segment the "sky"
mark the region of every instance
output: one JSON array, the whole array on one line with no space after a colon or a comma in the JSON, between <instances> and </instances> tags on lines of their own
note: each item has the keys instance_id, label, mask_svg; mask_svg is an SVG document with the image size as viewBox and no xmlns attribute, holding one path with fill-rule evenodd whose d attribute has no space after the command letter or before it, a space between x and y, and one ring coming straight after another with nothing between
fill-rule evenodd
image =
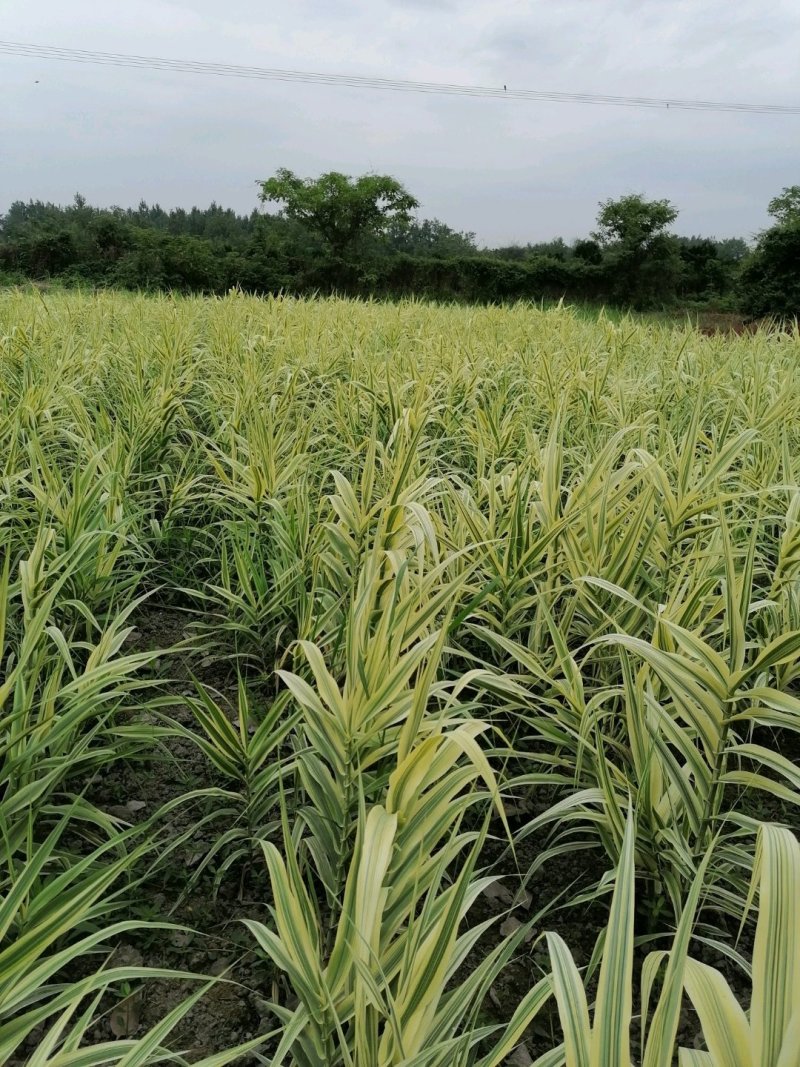
<instances>
[{"instance_id":1,"label":"sky","mask_svg":"<svg viewBox=\"0 0 800 1067\"><path fill-rule=\"evenodd\" d=\"M134 205L142 199L169 207L217 202L246 213L257 206L257 182L284 165L307 177L326 171L390 173L421 201L420 214L475 233L481 245L583 237L593 228L599 201L633 192L671 200L679 209L677 233L750 237L767 225L766 204L785 186L800 183L800 116L691 112L413 94L84 65L0 54L0 214L13 199L69 202L78 190L95 206ZM209 62L524 89L798 105L800 101L800 0L430 0L115 0L101 4L94 0L0 0L0 38L9 41Z\"/></svg>"}]
</instances>

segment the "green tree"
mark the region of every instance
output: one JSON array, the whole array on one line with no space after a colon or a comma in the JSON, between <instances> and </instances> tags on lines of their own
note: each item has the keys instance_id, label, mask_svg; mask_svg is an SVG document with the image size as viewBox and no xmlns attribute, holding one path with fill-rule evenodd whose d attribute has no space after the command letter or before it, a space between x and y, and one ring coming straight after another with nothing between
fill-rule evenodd
<instances>
[{"instance_id":1,"label":"green tree","mask_svg":"<svg viewBox=\"0 0 800 1067\"><path fill-rule=\"evenodd\" d=\"M586 263L594 265L599 265L602 261L602 250L599 244L596 240L588 239L579 239L574 242L572 250L575 257L579 260Z\"/></svg>"},{"instance_id":2,"label":"green tree","mask_svg":"<svg viewBox=\"0 0 800 1067\"><path fill-rule=\"evenodd\" d=\"M419 206L417 201L393 176L369 174L354 179L338 172L329 172L315 179L302 179L286 168L280 168L273 177L261 182L260 200L282 205L282 215L288 220L300 223L321 237L335 258L344 259L373 239L385 237L390 228L411 222L411 213Z\"/></svg>"},{"instance_id":3,"label":"green tree","mask_svg":"<svg viewBox=\"0 0 800 1067\"><path fill-rule=\"evenodd\" d=\"M436 218L419 222L394 219L388 225L385 232L387 251L415 256L429 256L437 258L444 258L473 255L477 253L475 232L456 231Z\"/></svg>"},{"instance_id":4,"label":"green tree","mask_svg":"<svg viewBox=\"0 0 800 1067\"><path fill-rule=\"evenodd\" d=\"M667 232L677 217L679 211L667 200L648 201L641 194L630 194L616 200L612 199L601 202L597 222L597 230L592 235L606 252L612 288L615 297L625 303L641 306L668 301L673 297L680 270L680 258L675 238Z\"/></svg>"},{"instance_id":5,"label":"green tree","mask_svg":"<svg viewBox=\"0 0 800 1067\"><path fill-rule=\"evenodd\" d=\"M600 210L597 220L598 228L593 236L604 246L623 245L627 250L638 251L647 250L653 243L663 237L667 229L677 219L678 211L668 200L647 201L641 194L630 194L616 200L610 199L600 203Z\"/></svg>"},{"instance_id":6,"label":"green tree","mask_svg":"<svg viewBox=\"0 0 800 1067\"><path fill-rule=\"evenodd\" d=\"M777 222L760 235L753 253L745 263L740 280L740 296L744 309L755 316L772 315L782 318L800 318L800 186L786 187L768 203L768 212Z\"/></svg>"},{"instance_id":7,"label":"green tree","mask_svg":"<svg viewBox=\"0 0 800 1067\"><path fill-rule=\"evenodd\" d=\"M784 187L781 193L770 201L768 205L768 212L771 217L775 218L778 225L800 222L800 185L794 185L789 187Z\"/></svg>"},{"instance_id":8,"label":"green tree","mask_svg":"<svg viewBox=\"0 0 800 1067\"><path fill-rule=\"evenodd\" d=\"M724 262L719 255L717 243L713 239L696 236L677 238L681 267L681 271L678 288L681 296L693 299L709 299L724 292L730 285L731 272L729 263Z\"/></svg>"},{"instance_id":9,"label":"green tree","mask_svg":"<svg viewBox=\"0 0 800 1067\"><path fill-rule=\"evenodd\" d=\"M750 247L745 239L736 237L714 240L717 250L717 254L720 260L726 263L739 263L745 259L750 251Z\"/></svg>"},{"instance_id":10,"label":"green tree","mask_svg":"<svg viewBox=\"0 0 800 1067\"><path fill-rule=\"evenodd\" d=\"M742 273L740 287L741 298L744 309L754 316L774 315L780 318L800 318L800 219L771 227L762 234L754 252L745 265Z\"/></svg>"}]
</instances>

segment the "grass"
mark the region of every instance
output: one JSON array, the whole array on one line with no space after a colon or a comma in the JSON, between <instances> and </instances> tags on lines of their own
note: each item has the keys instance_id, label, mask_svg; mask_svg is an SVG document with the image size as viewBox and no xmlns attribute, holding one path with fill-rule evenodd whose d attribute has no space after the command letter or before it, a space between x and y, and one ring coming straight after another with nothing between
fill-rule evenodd
<instances>
[{"instance_id":1,"label":"grass","mask_svg":"<svg viewBox=\"0 0 800 1067\"><path fill-rule=\"evenodd\" d=\"M796 1032L797 821L800 712L800 335L704 336L688 324L537 307L480 308L229 297L212 299L5 290L0 296L0 788L0 1051L5 1062L147 1064L180 1047L179 1061L382 1067L519 1063L589 1065L669 1064L679 1042L684 1063L740 1063L724 1041L724 1016L762 1067L783 1064ZM229 994L259 1013L247 1032L197 1039L197 1011ZM604 917L586 930L588 953L576 963L561 932L589 906ZM157 955L149 946L225 942L211 978L189 950ZM178 639L142 640L162 612L181 620ZM147 1008L149 990L181 990L159 1013ZM697 1015L679 1032L684 989ZM210 929L217 907L237 918ZM749 968L754 1006L746 1019Z\"/></svg>"}]
</instances>

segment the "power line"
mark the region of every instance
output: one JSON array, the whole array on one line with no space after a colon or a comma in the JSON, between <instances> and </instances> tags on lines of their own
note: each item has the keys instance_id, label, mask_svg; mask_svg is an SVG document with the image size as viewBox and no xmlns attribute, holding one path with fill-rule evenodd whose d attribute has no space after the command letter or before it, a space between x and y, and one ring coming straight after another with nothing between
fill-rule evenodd
<instances>
[{"instance_id":1,"label":"power line","mask_svg":"<svg viewBox=\"0 0 800 1067\"><path fill-rule=\"evenodd\" d=\"M0 53L24 57L63 61L74 63L200 74L226 77L403 92L528 101L616 106L642 108L800 116L800 105L758 104L686 99L612 95L593 93L574 93L404 80L203 62L37 45L16 42L0 41Z\"/></svg>"}]
</instances>

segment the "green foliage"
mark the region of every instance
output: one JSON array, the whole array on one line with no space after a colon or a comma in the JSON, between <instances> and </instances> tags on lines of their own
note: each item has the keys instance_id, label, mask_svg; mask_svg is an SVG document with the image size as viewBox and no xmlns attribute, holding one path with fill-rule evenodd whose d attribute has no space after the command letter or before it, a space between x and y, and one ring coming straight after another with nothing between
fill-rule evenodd
<instances>
[{"instance_id":1,"label":"green foliage","mask_svg":"<svg viewBox=\"0 0 800 1067\"><path fill-rule=\"evenodd\" d=\"M109 1041L99 1033L106 1008L153 973L95 958L133 935L143 897L149 918L219 893L227 903L224 943L237 939L227 918L244 918L253 934L244 974L277 1020L258 1053L276 1064L501 1067L521 1040L541 1067L565 1061L627 1067L641 948L670 946L642 964L644 1063L670 1063L681 985L704 1018L708 1052L682 1053L686 1063L715 1062L714 1021L727 1009L755 1064L793 1050L797 847L786 830L759 826L770 815L788 822L800 799L800 775L791 755L800 727L800 446L797 330L707 338L688 325L516 303L467 309L417 302L157 295L5 290L0 307L0 1053L43 1064L167 1061L168 1032L205 986L148 1031ZM482 288L497 304L522 290L602 282L606 266L571 255L510 262L487 256L382 259L375 272L402 267L479 301ZM726 954L730 974L743 963L734 938L758 889L761 907L749 1021L700 962L699 950ZM562 908L602 907L617 871L607 926L583 974L560 936ZM96 218L83 201L69 209L111 263L137 252L135 226ZM187 239L152 226L145 231L161 272ZM134 827L108 802L133 787L147 795ZM551 864L569 880L556 912L551 910ZM287 220L268 231L275 255L286 253ZM181 631L158 653L164 609ZM496 877L510 894L498 912ZM549 931L547 958L533 928ZM547 1028L561 1013L565 1040Z\"/></svg>"},{"instance_id":2,"label":"green foliage","mask_svg":"<svg viewBox=\"0 0 800 1067\"><path fill-rule=\"evenodd\" d=\"M576 241L573 247L573 255L584 262L599 265L602 261L602 249L600 245L597 241L590 239Z\"/></svg>"},{"instance_id":3,"label":"green foliage","mask_svg":"<svg viewBox=\"0 0 800 1067\"><path fill-rule=\"evenodd\" d=\"M800 185L794 185L790 187L784 187L781 193L770 201L768 207L768 214L776 220L777 225L781 226L800 222Z\"/></svg>"},{"instance_id":4,"label":"green foliage","mask_svg":"<svg viewBox=\"0 0 800 1067\"><path fill-rule=\"evenodd\" d=\"M518 262L500 259L485 254L466 257L443 259L423 259L401 256L390 259L376 271L375 285L380 293L427 296L435 300L455 300L471 302L500 302L518 300L560 299L566 297L589 300L602 298L606 290L603 266L587 264L579 260L567 261L537 257Z\"/></svg>"},{"instance_id":5,"label":"green foliage","mask_svg":"<svg viewBox=\"0 0 800 1067\"><path fill-rule=\"evenodd\" d=\"M526 260L537 257L547 257L551 259L563 261L569 259L573 250L568 247L562 237L551 240L523 245L515 244L492 249L492 254L498 258L513 261Z\"/></svg>"},{"instance_id":6,"label":"green foliage","mask_svg":"<svg viewBox=\"0 0 800 1067\"><path fill-rule=\"evenodd\" d=\"M598 215L596 239L605 246L621 245L625 250L633 252L646 251L663 236L677 217L678 211L668 200L648 201L640 194L630 194L615 200L611 199L600 203L600 211Z\"/></svg>"},{"instance_id":7,"label":"green foliage","mask_svg":"<svg viewBox=\"0 0 800 1067\"><path fill-rule=\"evenodd\" d=\"M40 202L12 203L0 226L0 270L9 278L59 279L75 284L222 294L235 287L254 293L342 293L385 296L418 295L433 299L483 303L516 300L568 299L646 307L667 304L676 294L686 300L719 302L733 292L737 264L747 248L743 241L708 242L698 238L681 238L680 249L658 229L672 209L664 202L628 197L601 206L602 241L587 239L569 245L562 239L478 251L473 233L455 231L437 219L416 221L410 215L417 201L390 176L366 175L355 179L333 172L316 179L301 179L285 169L261 184L261 200L284 205L277 214L238 215L213 203L207 209L165 209L142 202L136 209L95 209L79 196L67 208Z\"/></svg>"},{"instance_id":8,"label":"green foliage","mask_svg":"<svg viewBox=\"0 0 800 1067\"><path fill-rule=\"evenodd\" d=\"M707 238L694 237L677 239L681 264L678 285L679 296L700 300L712 298L731 290L736 278L736 260L728 258L736 250L729 249L723 253L719 242Z\"/></svg>"},{"instance_id":9,"label":"green foliage","mask_svg":"<svg viewBox=\"0 0 800 1067\"><path fill-rule=\"evenodd\" d=\"M640 194L630 194L617 200L610 199L601 203L597 221L598 227L594 237L607 252L614 281L614 297L635 306L645 306L667 301L672 297L679 272L679 259L676 241L666 233L677 217L678 211L668 200L648 201Z\"/></svg>"},{"instance_id":10,"label":"green foliage","mask_svg":"<svg viewBox=\"0 0 800 1067\"><path fill-rule=\"evenodd\" d=\"M740 263L748 254L750 250L750 246L747 241L742 238L733 237L716 240L714 242L719 259L726 263Z\"/></svg>"},{"instance_id":11,"label":"green foliage","mask_svg":"<svg viewBox=\"0 0 800 1067\"><path fill-rule=\"evenodd\" d=\"M437 219L418 221L392 219L386 228L385 236L387 249L392 252L418 257L432 257L446 259L462 256L477 254L475 233L456 231Z\"/></svg>"},{"instance_id":12,"label":"green foliage","mask_svg":"<svg viewBox=\"0 0 800 1067\"><path fill-rule=\"evenodd\" d=\"M252 862L256 857L258 844L274 834L277 826L274 817L275 799L290 768L288 759L284 758L285 740L297 723L297 714L286 714L287 694L282 694L260 717L254 710L241 676L238 681L237 720L232 724L229 710L221 706L205 688L197 683L198 699L186 699L197 725L196 729L174 726L176 732L196 743L228 788L197 791L192 798L207 796L216 801L211 821L217 828L216 837L192 876L194 883L209 865L214 865L214 885L218 886L230 870Z\"/></svg>"},{"instance_id":13,"label":"green foliage","mask_svg":"<svg viewBox=\"0 0 800 1067\"><path fill-rule=\"evenodd\" d=\"M784 318L800 317L800 221L795 220L777 225L765 231L759 239L754 252L745 264L740 281L740 291L743 305L754 317L772 315Z\"/></svg>"},{"instance_id":14,"label":"green foliage","mask_svg":"<svg viewBox=\"0 0 800 1067\"><path fill-rule=\"evenodd\" d=\"M754 250L745 262L739 280L739 297L743 307L753 316L773 316L780 319L800 318L800 185L783 188L780 195L769 201L768 212L777 221L760 235Z\"/></svg>"},{"instance_id":15,"label":"green foliage","mask_svg":"<svg viewBox=\"0 0 800 1067\"><path fill-rule=\"evenodd\" d=\"M322 237L333 256L342 259L364 245L367 240L384 237L390 225L396 228L410 221L412 211L419 206L417 200L395 179L387 175L367 174L354 179L338 172L329 172L315 179L302 179L286 168L280 168L273 177L261 182L260 200L281 204L283 216L301 224Z\"/></svg>"}]
</instances>

